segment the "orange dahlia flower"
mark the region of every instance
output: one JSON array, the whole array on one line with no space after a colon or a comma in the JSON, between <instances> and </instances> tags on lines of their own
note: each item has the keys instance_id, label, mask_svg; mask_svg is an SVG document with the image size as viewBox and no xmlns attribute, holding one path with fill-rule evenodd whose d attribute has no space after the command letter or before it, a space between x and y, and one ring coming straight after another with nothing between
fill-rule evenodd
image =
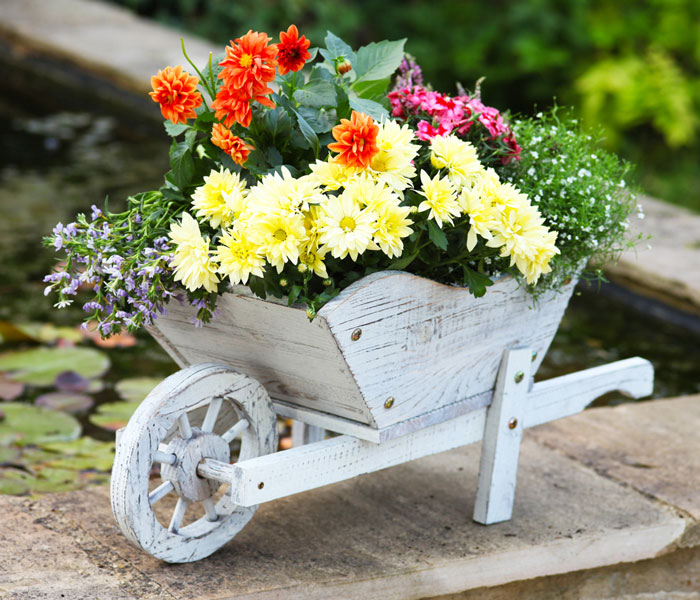
<instances>
[{"instance_id":1,"label":"orange dahlia flower","mask_svg":"<svg viewBox=\"0 0 700 600\"><path fill-rule=\"evenodd\" d=\"M252 113L249 99L244 97L242 99L238 94L232 93L231 89L226 86L222 86L218 91L215 99L211 106L216 111L215 115L217 119L223 122L226 127L230 127L236 122L247 128L252 120Z\"/></svg>"},{"instance_id":2,"label":"orange dahlia flower","mask_svg":"<svg viewBox=\"0 0 700 600\"><path fill-rule=\"evenodd\" d=\"M327 145L329 149L340 154L334 158L336 162L349 167L367 168L379 150L377 143L378 127L370 116L353 111L350 120L342 119L340 124L333 128L332 135L338 142Z\"/></svg>"},{"instance_id":3,"label":"orange dahlia flower","mask_svg":"<svg viewBox=\"0 0 700 600\"><path fill-rule=\"evenodd\" d=\"M155 102L159 103L163 117L175 123L186 123L188 118L196 118L195 108L199 107L202 102L202 98L196 87L199 82L198 78L190 75L178 65L174 68L169 66L162 70L158 71L157 75L151 77L151 83L153 90L149 94Z\"/></svg>"},{"instance_id":4,"label":"orange dahlia flower","mask_svg":"<svg viewBox=\"0 0 700 600\"><path fill-rule=\"evenodd\" d=\"M308 50L310 43L303 34L300 39L297 26L291 24L286 32L280 32L280 44L278 44L278 54L277 58L279 65L279 71L280 75L284 75L291 71L299 71L310 57Z\"/></svg>"},{"instance_id":5,"label":"orange dahlia flower","mask_svg":"<svg viewBox=\"0 0 700 600\"><path fill-rule=\"evenodd\" d=\"M276 44L268 45L272 38L263 33L250 31L245 36L236 39L231 45L226 47L226 58L218 64L224 68L218 76L224 80L225 86L230 88L242 97L250 98L272 92L266 84L274 80L276 75L277 57L278 49Z\"/></svg>"},{"instance_id":6,"label":"orange dahlia flower","mask_svg":"<svg viewBox=\"0 0 700 600\"><path fill-rule=\"evenodd\" d=\"M249 153L255 148L245 143L242 139L235 135L221 123L213 124L211 141L215 145L231 156L235 163L242 165L248 160Z\"/></svg>"}]
</instances>

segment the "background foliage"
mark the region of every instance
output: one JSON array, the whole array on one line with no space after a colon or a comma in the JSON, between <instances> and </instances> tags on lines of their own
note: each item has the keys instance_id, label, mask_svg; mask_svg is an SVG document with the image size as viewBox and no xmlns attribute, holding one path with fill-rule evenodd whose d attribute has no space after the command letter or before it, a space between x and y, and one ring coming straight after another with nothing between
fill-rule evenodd
<instances>
[{"instance_id":1,"label":"background foliage","mask_svg":"<svg viewBox=\"0 0 700 600\"><path fill-rule=\"evenodd\" d=\"M482 88L486 104L526 114L551 106L554 95L560 104L575 106L586 123L605 126L607 147L640 164L639 176L648 193L700 210L700 34L700 0L498 0L491 2L440 0L384 0L378 16L376 3L370 0L348 0L340 4L323 0L259 0L253 3L224 0L112 0L144 14L223 44L253 28L275 35L293 21L315 43L323 39L328 28L356 47L376 40L408 37L406 50L418 58L428 80L440 91L452 92L455 80L472 89L478 77L487 76Z\"/></svg>"}]
</instances>

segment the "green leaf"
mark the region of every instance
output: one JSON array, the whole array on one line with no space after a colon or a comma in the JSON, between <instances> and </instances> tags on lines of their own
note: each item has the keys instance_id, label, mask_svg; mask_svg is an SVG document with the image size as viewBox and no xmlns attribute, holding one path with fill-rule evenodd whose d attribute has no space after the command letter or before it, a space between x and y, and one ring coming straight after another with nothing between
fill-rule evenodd
<instances>
[{"instance_id":1,"label":"green leaf","mask_svg":"<svg viewBox=\"0 0 700 600\"><path fill-rule=\"evenodd\" d=\"M121 398L129 402L141 402L162 380L161 378L145 377L136 377L121 380L115 385L115 389Z\"/></svg>"},{"instance_id":2,"label":"green leaf","mask_svg":"<svg viewBox=\"0 0 700 600\"><path fill-rule=\"evenodd\" d=\"M263 278L251 274L248 284L251 290L257 296L263 299L267 298L266 297L265 286L265 282Z\"/></svg>"},{"instance_id":3,"label":"green leaf","mask_svg":"<svg viewBox=\"0 0 700 600\"><path fill-rule=\"evenodd\" d=\"M493 285L493 282L490 277L477 271L471 269L463 265L464 284L467 285L471 293L476 297L480 297L484 295L487 287Z\"/></svg>"},{"instance_id":4,"label":"green leaf","mask_svg":"<svg viewBox=\"0 0 700 600\"><path fill-rule=\"evenodd\" d=\"M417 257L417 253L413 254L407 254L401 257L397 260L391 263L391 265L387 268L390 270L403 270Z\"/></svg>"},{"instance_id":5,"label":"green leaf","mask_svg":"<svg viewBox=\"0 0 700 600\"><path fill-rule=\"evenodd\" d=\"M320 64L313 67L309 76L309 82L314 81L321 80L328 81L332 81L333 77L333 73L329 69L327 65L324 64Z\"/></svg>"},{"instance_id":6,"label":"green leaf","mask_svg":"<svg viewBox=\"0 0 700 600\"><path fill-rule=\"evenodd\" d=\"M320 49L320 53L327 60L332 63L337 58L343 57L345 58L354 64L356 60L356 55L350 46L336 35L329 31L328 31L325 40L327 51Z\"/></svg>"},{"instance_id":7,"label":"green leaf","mask_svg":"<svg viewBox=\"0 0 700 600\"><path fill-rule=\"evenodd\" d=\"M66 371L73 371L86 378L95 378L106 372L110 365L109 357L93 348L69 347L67 348L39 348L10 352L0 355L0 372L8 372L5 378L38 386L52 385L57 375Z\"/></svg>"},{"instance_id":8,"label":"green leaf","mask_svg":"<svg viewBox=\"0 0 700 600\"><path fill-rule=\"evenodd\" d=\"M403 49L406 39L395 41L383 41L379 43L372 43L359 49L357 53L357 60L353 61L353 67L357 76L356 85L358 81L374 81L384 79L390 77L396 70L403 59L404 53Z\"/></svg>"},{"instance_id":9,"label":"green leaf","mask_svg":"<svg viewBox=\"0 0 700 600\"><path fill-rule=\"evenodd\" d=\"M302 286L298 285L293 285L289 291L288 300L288 305L291 306L293 305L299 296L299 295L303 290Z\"/></svg>"},{"instance_id":10,"label":"green leaf","mask_svg":"<svg viewBox=\"0 0 700 600\"><path fill-rule=\"evenodd\" d=\"M191 150L187 142L181 142L179 143L174 143L170 150L170 163L174 181L178 188L182 191L189 184L194 174L195 168L194 162Z\"/></svg>"},{"instance_id":11,"label":"green leaf","mask_svg":"<svg viewBox=\"0 0 700 600\"><path fill-rule=\"evenodd\" d=\"M281 154L277 148L271 145L265 152L265 156L269 164L273 167L283 164L284 160Z\"/></svg>"},{"instance_id":12,"label":"green leaf","mask_svg":"<svg viewBox=\"0 0 700 600\"><path fill-rule=\"evenodd\" d=\"M364 113L372 117L373 119L378 120L389 116L388 111L382 105L370 100L359 98L350 98L350 107L355 111Z\"/></svg>"},{"instance_id":13,"label":"green leaf","mask_svg":"<svg viewBox=\"0 0 700 600\"><path fill-rule=\"evenodd\" d=\"M429 238L436 246L442 250L446 250L448 245L448 241L446 235L438 225L432 220L427 221Z\"/></svg>"},{"instance_id":14,"label":"green leaf","mask_svg":"<svg viewBox=\"0 0 700 600\"><path fill-rule=\"evenodd\" d=\"M294 93L295 100L301 105L316 107L331 106L335 106L336 102L336 96L335 89L332 83L322 80L314 80L307 83L303 88L297 89Z\"/></svg>"},{"instance_id":15,"label":"green leaf","mask_svg":"<svg viewBox=\"0 0 700 600\"><path fill-rule=\"evenodd\" d=\"M168 120L164 122L164 126L166 133L172 137L175 137L181 134L190 127L186 124L178 123L174 123Z\"/></svg>"},{"instance_id":16,"label":"green leaf","mask_svg":"<svg viewBox=\"0 0 700 600\"><path fill-rule=\"evenodd\" d=\"M315 157L318 158L320 148L319 145L319 141L316 133L310 125L298 111L295 111L300 130L304 138L310 145L314 152Z\"/></svg>"},{"instance_id":17,"label":"green leaf","mask_svg":"<svg viewBox=\"0 0 700 600\"><path fill-rule=\"evenodd\" d=\"M390 82L390 77L378 80L361 80L357 81L351 86L353 91L361 98L372 99L376 97L385 95Z\"/></svg>"},{"instance_id":18,"label":"green leaf","mask_svg":"<svg viewBox=\"0 0 700 600\"><path fill-rule=\"evenodd\" d=\"M331 130L336 121L335 115L334 111L321 110L311 107L300 107L299 112L309 124L314 131L318 134L327 132Z\"/></svg>"},{"instance_id":19,"label":"green leaf","mask_svg":"<svg viewBox=\"0 0 700 600\"><path fill-rule=\"evenodd\" d=\"M351 115L351 110L350 106L349 97L345 88L337 84L335 86L337 98L337 104L336 111L338 120L344 118L349 119Z\"/></svg>"},{"instance_id":20,"label":"green leaf","mask_svg":"<svg viewBox=\"0 0 700 600\"><path fill-rule=\"evenodd\" d=\"M97 412L89 417L90 422L98 426L108 430L115 431L125 426L133 414L140 404L140 400L135 402L117 402L102 404L97 408Z\"/></svg>"},{"instance_id":21,"label":"green leaf","mask_svg":"<svg viewBox=\"0 0 700 600\"><path fill-rule=\"evenodd\" d=\"M11 402L2 404L2 410L6 417L0 423L0 444L15 443L21 446L35 444L74 440L79 437L81 430L79 422L73 417L64 413L22 403L15 403Z\"/></svg>"}]
</instances>

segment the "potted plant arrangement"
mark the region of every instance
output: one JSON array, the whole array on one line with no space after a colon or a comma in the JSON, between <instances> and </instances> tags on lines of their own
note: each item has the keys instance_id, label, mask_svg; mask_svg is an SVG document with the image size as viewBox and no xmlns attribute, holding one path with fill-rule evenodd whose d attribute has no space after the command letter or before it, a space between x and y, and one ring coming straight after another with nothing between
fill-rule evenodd
<instances>
[{"instance_id":1,"label":"potted plant arrangement","mask_svg":"<svg viewBox=\"0 0 700 600\"><path fill-rule=\"evenodd\" d=\"M248 31L202 68L166 67L153 76L151 97L160 106L171 143L170 167L161 189L132 195L121 213L98 208L67 225L58 224L46 242L67 255L59 267L47 277L46 293L58 293L57 307L70 305L87 286L92 295L82 305L87 318L104 336L145 326L184 369L161 384L144 402L121 437L113 477L113 508L122 529L131 540L167 561L197 560L221 546L251 518L255 503L296 491L227 471L233 453L260 478L260 456L276 450L276 413L377 444L419 436L428 428L482 416L498 395L497 374L513 368L515 357L502 363L503 352L527 347L527 367L517 371L517 382L536 370L550 343L578 277L601 277L599 265L632 243L624 237L637 200L624 181L630 166L596 147L597 140L559 110L517 120L483 102L480 88L450 96L425 86L419 66L404 53L404 40L372 43L356 51L329 31L323 47L314 49L293 24L274 42L264 33ZM159 527L152 506L170 491L179 495L171 521ZM203 518L183 528L184 513L192 503L202 503ZM152 463L161 463L162 486L148 491ZM439 445L404 459L454 447L447 432ZM219 482L230 484L232 490L217 502ZM510 516L504 514L480 518L487 523ZM146 515L136 516L137 506L149 506Z\"/></svg>"}]
</instances>

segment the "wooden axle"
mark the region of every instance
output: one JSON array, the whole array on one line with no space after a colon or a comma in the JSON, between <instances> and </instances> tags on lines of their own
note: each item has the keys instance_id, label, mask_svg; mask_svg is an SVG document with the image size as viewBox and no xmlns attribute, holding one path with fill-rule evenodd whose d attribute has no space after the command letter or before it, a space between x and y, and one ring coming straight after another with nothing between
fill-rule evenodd
<instances>
[{"instance_id":1,"label":"wooden axle","mask_svg":"<svg viewBox=\"0 0 700 600\"><path fill-rule=\"evenodd\" d=\"M484 441L475 519L485 524L509 519L515 483L515 468L504 473L497 463L502 448L514 455L517 466L517 453L523 429L578 413L596 398L610 391L620 391L635 398L651 394L653 384L653 368L646 359L632 358L540 382L527 389L530 384L528 365L530 349L514 349L505 352L499 375L499 381L491 405L440 423L379 444L344 435L239 462L231 465L211 459L203 459L196 468L199 476L231 485L231 500L237 505L247 507L330 484L479 441Z\"/></svg>"}]
</instances>

